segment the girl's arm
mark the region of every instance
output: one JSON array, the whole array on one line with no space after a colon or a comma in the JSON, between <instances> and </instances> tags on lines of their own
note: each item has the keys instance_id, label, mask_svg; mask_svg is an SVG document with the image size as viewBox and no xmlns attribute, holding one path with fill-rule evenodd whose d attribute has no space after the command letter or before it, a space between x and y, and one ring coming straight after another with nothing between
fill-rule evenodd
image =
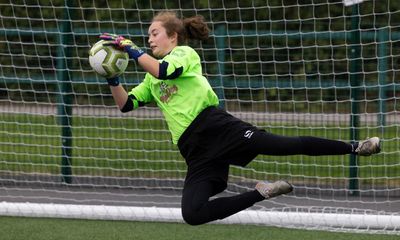
<instances>
[{"instance_id":1,"label":"girl's arm","mask_svg":"<svg viewBox=\"0 0 400 240\"><path fill-rule=\"evenodd\" d=\"M111 91L115 102L119 109L122 110L127 102L128 98L128 94L124 88L123 88L121 84L120 84L116 86L110 86Z\"/></svg>"}]
</instances>

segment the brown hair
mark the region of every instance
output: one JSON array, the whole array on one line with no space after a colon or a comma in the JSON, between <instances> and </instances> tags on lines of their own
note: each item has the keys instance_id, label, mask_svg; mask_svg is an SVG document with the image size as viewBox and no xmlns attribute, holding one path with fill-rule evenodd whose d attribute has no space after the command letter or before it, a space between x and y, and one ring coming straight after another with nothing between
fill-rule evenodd
<instances>
[{"instance_id":1,"label":"brown hair","mask_svg":"<svg viewBox=\"0 0 400 240\"><path fill-rule=\"evenodd\" d=\"M188 18L180 19L177 16L175 12L167 11L163 11L154 16L153 21L161 21L163 26L166 30L168 36L172 36L172 34L177 33L178 37L178 45L185 43L188 39L201 40L206 40L209 35L209 30L203 16L199 15L193 16Z\"/></svg>"}]
</instances>

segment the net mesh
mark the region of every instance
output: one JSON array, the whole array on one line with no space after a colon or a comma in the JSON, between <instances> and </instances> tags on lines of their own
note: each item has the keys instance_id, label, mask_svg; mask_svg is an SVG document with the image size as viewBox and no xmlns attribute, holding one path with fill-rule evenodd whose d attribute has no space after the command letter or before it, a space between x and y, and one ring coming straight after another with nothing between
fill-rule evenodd
<instances>
[{"instance_id":1,"label":"net mesh","mask_svg":"<svg viewBox=\"0 0 400 240\"><path fill-rule=\"evenodd\" d=\"M229 187L222 195L233 195L253 189L257 180L289 179L295 186L294 194L259 203L251 209L263 212L346 214L368 216L397 216L400 205L399 96L398 66L400 51L400 1L365 1L357 5L345 6L342 1L170 1L120 1L1 1L0 6L0 182L1 200L8 202L55 203L179 208L181 192L186 166L176 146L172 144L164 119L157 107L151 104L124 115L116 108L105 80L94 74L88 63L88 51L102 32L116 33L130 38L148 52L147 29L154 14L165 9L172 10L185 17L200 14L204 16L211 31L211 37L202 43L190 42L202 59L203 71L220 99L222 107L237 117L273 133L291 136L308 135L348 141L379 135L383 141L383 152L376 156L350 160L349 156L331 156L317 157L299 156L281 157L259 156L245 168L231 167ZM128 90L140 83L145 73L141 67L131 62L121 81ZM376 230L387 232L399 232L398 228L383 225ZM348 229L343 224L329 223L328 229ZM372 229L374 225L367 225L352 227L354 229ZM285 222L277 226L291 226Z\"/></svg>"}]
</instances>

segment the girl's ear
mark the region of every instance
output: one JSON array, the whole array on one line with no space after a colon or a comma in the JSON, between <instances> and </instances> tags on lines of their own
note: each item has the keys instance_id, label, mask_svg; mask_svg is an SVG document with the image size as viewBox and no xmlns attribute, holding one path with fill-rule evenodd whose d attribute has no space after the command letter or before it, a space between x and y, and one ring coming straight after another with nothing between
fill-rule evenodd
<instances>
[{"instance_id":1,"label":"girl's ear","mask_svg":"<svg viewBox=\"0 0 400 240\"><path fill-rule=\"evenodd\" d=\"M173 39L177 44L178 42L178 34L175 32L174 32L171 37L171 39Z\"/></svg>"}]
</instances>

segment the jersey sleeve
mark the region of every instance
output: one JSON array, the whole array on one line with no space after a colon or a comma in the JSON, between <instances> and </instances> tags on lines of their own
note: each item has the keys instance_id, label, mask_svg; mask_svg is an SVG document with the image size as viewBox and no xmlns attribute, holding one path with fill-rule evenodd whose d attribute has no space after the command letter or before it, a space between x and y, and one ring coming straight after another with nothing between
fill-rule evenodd
<instances>
[{"instance_id":1,"label":"jersey sleeve","mask_svg":"<svg viewBox=\"0 0 400 240\"><path fill-rule=\"evenodd\" d=\"M153 101L154 99L151 93L150 82L150 80L147 74L146 75L143 81L137 86L132 89L128 94L128 95L132 95L139 101L144 103L148 103Z\"/></svg>"},{"instance_id":2,"label":"jersey sleeve","mask_svg":"<svg viewBox=\"0 0 400 240\"><path fill-rule=\"evenodd\" d=\"M160 74L160 79L175 79L177 78L183 73L189 69L192 62L192 53L189 49L181 47L178 47L175 49L163 59L160 65L160 71L162 71Z\"/></svg>"}]
</instances>

